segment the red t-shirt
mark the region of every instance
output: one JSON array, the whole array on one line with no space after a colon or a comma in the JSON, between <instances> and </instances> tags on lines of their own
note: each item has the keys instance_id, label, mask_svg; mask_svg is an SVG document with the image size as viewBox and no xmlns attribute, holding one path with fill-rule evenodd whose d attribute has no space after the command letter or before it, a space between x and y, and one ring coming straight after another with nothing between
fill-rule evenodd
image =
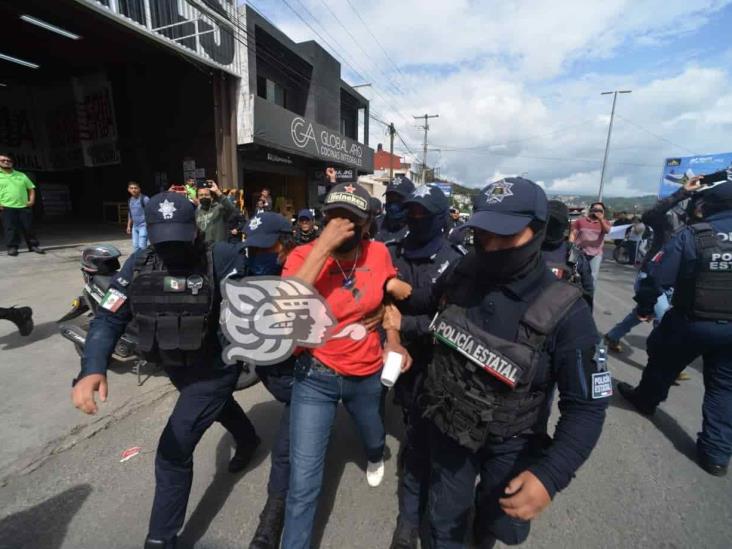
<instances>
[{"instance_id":1,"label":"red t-shirt","mask_svg":"<svg viewBox=\"0 0 732 549\"><path fill-rule=\"evenodd\" d=\"M347 325L358 323L369 313L381 305L384 297L384 288L387 281L397 275L387 248L382 242L363 241L357 262L355 273L355 283L352 289L343 288L344 276L333 258L328 258L315 283L315 288L324 297L337 321L337 326L331 328L332 333L338 333ZM355 341L349 338L331 339L323 345L310 351L321 362L342 375L357 376L367 376L376 372L383 366L382 355L383 351L378 331L372 331L361 341ZM295 276L314 246L313 242L295 248L289 255L283 268L282 277ZM353 267L353 261L339 263L347 276ZM354 297L354 289L358 290Z\"/></svg>"}]
</instances>

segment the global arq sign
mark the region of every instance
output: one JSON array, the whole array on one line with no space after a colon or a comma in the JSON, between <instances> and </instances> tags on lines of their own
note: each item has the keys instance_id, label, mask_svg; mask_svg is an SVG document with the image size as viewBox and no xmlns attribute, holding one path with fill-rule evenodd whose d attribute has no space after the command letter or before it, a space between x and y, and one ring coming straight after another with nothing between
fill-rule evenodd
<instances>
[{"instance_id":1,"label":"global arq sign","mask_svg":"<svg viewBox=\"0 0 732 549\"><path fill-rule=\"evenodd\" d=\"M322 129L318 132L315 131L313 123L307 121L301 117L295 117L291 123L290 131L294 144L301 149L311 149L314 153L321 157L332 159L337 162L341 162L359 166L363 166L363 146L327 129Z\"/></svg>"}]
</instances>

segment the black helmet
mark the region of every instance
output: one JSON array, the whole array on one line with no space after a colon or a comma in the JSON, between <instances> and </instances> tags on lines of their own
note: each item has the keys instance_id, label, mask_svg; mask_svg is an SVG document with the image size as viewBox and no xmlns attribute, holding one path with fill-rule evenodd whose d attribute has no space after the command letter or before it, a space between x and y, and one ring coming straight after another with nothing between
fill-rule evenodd
<instances>
[{"instance_id":1,"label":"black helmet","mask_svg":"<svg viewBox=\"0 0 732 549\"><path fill-rule=\"evenodd\" d=\"M120 265L119 258L122 254L115 246L106 244L101 244L88 247L82 251L81 264L82 270L88 273L93 274L109 275L120 269Z\"/></svg>"}]
</instances>

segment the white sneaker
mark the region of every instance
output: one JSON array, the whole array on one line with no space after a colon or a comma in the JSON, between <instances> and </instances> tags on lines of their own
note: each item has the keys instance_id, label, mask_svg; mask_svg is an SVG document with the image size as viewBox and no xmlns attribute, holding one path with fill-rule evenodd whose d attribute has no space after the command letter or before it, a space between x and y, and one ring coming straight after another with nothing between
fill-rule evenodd
<instances>
[{"instance_id":1,"label":"white sneaker","mask_svg":"<svg viewBox=\"0 0 732 549\"><path fill-rule=\"evenodd\" d=\"M368 484L372 487L376 487L380 485L382 481L384 476L385 468L383 459L377 462L368 462L366 475Z\"/></svg>"}]
</instances>

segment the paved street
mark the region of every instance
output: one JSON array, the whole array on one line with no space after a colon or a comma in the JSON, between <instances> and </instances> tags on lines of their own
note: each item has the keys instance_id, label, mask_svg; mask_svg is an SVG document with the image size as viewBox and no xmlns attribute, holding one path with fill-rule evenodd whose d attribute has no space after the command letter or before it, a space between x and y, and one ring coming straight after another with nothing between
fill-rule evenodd
<instances>
[{"instance_id":1,"label":"paved street","mask_svg":"<svg viewBox=\"0 0 732 549\"><path fill-rule=\"evenodd\" d=\"M153 494L153 464L156 441L176 397L163 377L153 377L139 389L129 367L118 366L110 377L110 399L97 418L87 418L72 409L68 396L70 383L79 363L72 348L55 333L54 320L62 315L80 287L76 247L55 249L46 257L24 254L14 260L0 254L2 299L34 306L38 328L31 338L21 340L4 322L0 327L0 437L0 465L5 482L0 489L0 548L114 548L141 547ZM702 378L699 363L688 369L692 379L676 389L651 421L633 412L617 397L613 397L601 442L572 484L535 523L526 548L643 547L729 547L732 521L732 478L717 479L704 473L694 462L694 440L701 423ZM248 546L264 501L269 464L269 450L281 409L261 385L236 394L264 440L249 470L237 476L225 471L233 442L217 424L204 437L196 453L195 477L181 546L214 549ZM326 481L318 519L320 547L355 548L387 548L396 518L396 460L401 432L398 413L392 408L388 413L388 446L391 454L384 483L376 489L367 487L364 470L365 460L349 418L340 413L326 466ZM603 333L629 310L633 274L632 269L605 262L596 299L596 320ZM643 325L625 340L631 348L609 362L616 380L636 383L645 363L644 343L650 327ZM143 453L123 463L118 460L121 450L140 445Z\"/></svg>"}]
</instances>

